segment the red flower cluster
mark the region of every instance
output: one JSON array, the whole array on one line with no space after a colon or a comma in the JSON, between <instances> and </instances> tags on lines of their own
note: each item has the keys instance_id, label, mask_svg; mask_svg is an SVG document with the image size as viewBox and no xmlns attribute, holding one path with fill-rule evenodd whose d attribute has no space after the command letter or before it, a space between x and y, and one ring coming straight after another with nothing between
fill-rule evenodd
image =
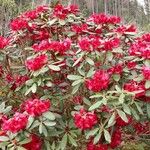
<instances>
[{"instance_id":1,"label":"red flower cluster","mask_svg":"<svg viewBox=\"0 0 150 150\"><path fill-rule=\"evenodd\" d=\"M146 34L142 36L142 37L137 39L137 41L132 44L129 50L130 55L141 57L145 58L146 59L150 59L150 41L149 43L150 39L150 34Z\"/></svg>"},{"instance_id":2,"label":"red flower cluster","mask_svg":"<svg viewBox=\"0 0 150 150\"><path fill-rule=\"evenodd\" d=\"M75 14L79 11L77 6L75 5L71 5L67 7L62 6L64 5L59 4L55 6L54 9L53 15L61 19L65 19L67 16L67 15L72 13Z\"/></svg>"},{"instance_id":3,"label":"red flower cluster","mask_svg":"<svg viewBox=\"0 0 150 150\"><path fill-rule=\"evenodd\" d=\"M123 127L128 125L131 124L132 120L132 117L130 116L128 116L128 122L125 122L125 121L121 119L122 118L118 116L116 120L116 125L120 127Z\"/></svg>"},{"instance_id":4,"label":"red flower cluster","mask_svg":"<svg viewBox=\"0 0 150 150\"><path fill-rule=\"evenodd\" d=\"M65 38L65 40L61 42L57 41L51 41L49 42L48 40L44 40L39 43L41 44L35 44L31 47L36 51L38 51L51 50L55 52L59 52L61 54L65 54L63 53L70 49L71 45L71 40L67 38L66 40Z\"/></svg>"},{"instance_id":5,"label":"red flower cluster","mask_svg":"<svg viewBox=\"0 0 150 150\"><path fill-rule=\"evenodd\" d=\"M82 33L82 32L87 30L88 27L87 24L83 23L85 24L78 25L76 24L72 25L72 31L76 32L78 34Z\"/></svg>"},{"instance_id":6,"label":"red flower cluster","mask_svg":"<svg viewBox=\"0 0 150 150\"><path fill-rule=\"evenodd\" d=\"M48 59L47 55L43 54L40 55L32 59L26 60L26 62L25 63L27 68L32 71L35 71L40 69L47 63Z\"/></svg>"},{"instance_id":7,"label":"red flower cluster","mask_svg":"<svg viewBox=\"0 0 150 150\"><path fill-rule=\"evenodd\" d=\"M44 100L34 99L30 99L26 101L25 102L23 105L25 111L30 115L35 116L39 116L43 114L43 113L48 111L50 108L50 101L48 100Z\"/></svg>"},{"instance_id":8,"label":"red flower cluster","mask_svg":"<svg viewBox=\"0 0 150 150\"><path fill-rule=\"evenodd\" d=\"M81 111L77 113L76 112L74 116L74 120L76 127L77 127L83 130L90 129L97 123L97 118L96 114L95 114L92 112L87 112L86 110L82 109L79 110Z\"/></svg>"},{"instance_id":9,"label":"red flower cluster","mask_svg":"<svg viewBox=\"0 0 150 150\"><path fill-rule=\"evenodd\" d=\"M9 43L9 39L5 38L1 36L0 37L0 49L4 49Z\"/></svg>"},{"instance_id":10,"label":"red flower cluster","mask_svg":"<svg viewBox=\"0 0 150 150\"><path fill-rule=\"evenodd\" d=\"M139 83L138 83L134 81L130 81L130 82L124 84L124 90L131 92L137 91L135 92L139 91L139 93L138 93L134 96L139 97L146 95L145 94L145 87L143 82Z\"/></svg>"},{"instance_id":11,"label":"red flower cluster","mask_svg":"<svg viewBox=\"0 0 150 150\"><path fill-rule=\"evenodd\" d=\"M41 150L42 148L42 142L40 138L41 137L36 136L38 135L32 134L31 137L31 141L29 143L22 145L26 150Z\"/></svg>"},{"instance_id":12,"label":"red flower cluster","mask_svg":"<svg viewBox=\"0 0 150 150\"><path fill-rule=\"evenodd\" d=\"M27 20L26 20L22 18L17 18L13 20L12 21L10 24L10 28L14 31L25 29L28 27L28 23Z\"/></svg>"},{"instance_id":13,"label":"red flower cluster","mask_svg":"<svg viewBox=\"0 0 150 150\"><path fill-rule=\"evenodd\" d=\"M7 120L4 121L2 125L2 129L5 131L9 131L13 133L19 132L21 130L25 129L28 121L28 117L24 114L18 113L18 112L14 114L13 118L11 118Z\"/></svg>"},{"instance_id":14,"label":"red flower cluster","mask_svg":"<svg viewBox=\"0 0 150 150\"><path fill-rule=\"evenodd\" d=\"M108 40L104 42L104 50L106 51L113 50L111 49L115 48L119 47L120 43L120 39L118 38L113 38L115 39Z\"/></svg>"},{"instance_id":15,"label":"red flower cluster","mask_svg":"<svg viewBox=\"0 0 150 150\"><path fill-rule=\"evenodd\" d=\"M88 21L92 21L96 24L116 24L120 23L121 19L120 17L114 16L108 16L102 13L98 14L94 14L91 16L90 17L88 20Z\"/></svg>"},{"instance_id":16,"label":"red flower cluster","mask_svg":"<svg viewBox=\"0 0 150 150\"><path fill-rule=\"evenodd\" d=\"M142 74L143 74L145 80L150 80L150 67L148 67L144 66L142 70Z\"/></svg>"},{"instance_id":17,"label":"red flower cluster","mask_svg":"<svg viewBox=\"0 0 150 150\"><path fill-rule=\"evenodd\" d=\"M111 148L115 148L119 146L120 145L122 140L121 139L121 134L122 134L120 129L118 128L116 128L112 135L110 146Z\"/></svg>"},{"instance_id":18,"label":"red flower cluster","mask_svg":"<svg viewBox=\"0 0 150 150\"><path fill-rule=\"evenodd\" d=\"M101 45L100 38L95 36L91 36L89 37L85 37L80 40L79 43L80 48L85 51L92 51L96 49Z\"/></svg>"},{"instance_id":19,"label":"red flower cluster","mask_svg":"<svg viewBox=\"0 0 150 150\"><path fill-rule=\"evenodd\" d=\"M128 62L127 65L128 69L134 69L136 67L137 63L135 62Z\"/></svg>"},{"instance_id":20,"label":"red flower cluster","mask_svg":"<svg viewBox=\"0 0 150 150\"><path fill-rule=\"evenodd\" d=\"M134 25L130 25L126 27L127 26L120 25L122 26L120 26L116 29L113 31L123 34L129 32L134 32L132 33L136 32L136 27Z\"/></svg>"},{"instance_id":21,"label":"red flower cluster","mask_svg":"<svg viewBox=\"0 0 150 150\"><path fill-rule=\"evenodd\" d=\"M42 29L35 32L35 33L31 35L31 38L34 40L44 40L49 38L50 36L50 32L49 34L48 30L44 29ZM32 31L33 29L34 31L33 27L30 27ZM35 27L36 29L36 26Z\"/></svg>"},{"instance_id":22,"label":"red flower cluster","mask_svg":"<svg viewBox=\"0 0 150 150\"><path fill-rule=\"evenodd\" d=\"M102 70L97 70L99 71L96 71L93 77L92 78L92 79L87 80L86 83L86 87L90 90L96 92L98 92L107 88L109 84L110 80L109 78L110 78L108 73L106 71Z\"/></svg>"}]
</instances>

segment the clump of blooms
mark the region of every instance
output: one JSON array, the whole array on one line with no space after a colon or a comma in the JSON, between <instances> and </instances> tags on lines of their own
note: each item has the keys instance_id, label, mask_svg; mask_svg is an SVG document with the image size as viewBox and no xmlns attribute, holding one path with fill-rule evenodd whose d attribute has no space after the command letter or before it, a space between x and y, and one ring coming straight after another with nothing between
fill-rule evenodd
<instances>
[{"instance_id":1,"label":"clump of blooms","mask_svg":"<svg viewBox=\"0 0 150 150\"><path fill-rule=\"evenodd\" d=\"M5 38L1 36L0 37L0 49L4 49L9 43L9 39Z\"/></svg>"},{"instance_id":2,"label":"clump of blooms","mask_svg":"<svg viewBox=\"0 0 150 150\"><path fill-rule=\"evenodd\" d=\"M31 140L29 143L23 145L23 147L27 150L41 150L42 148L42 141L39 136L38 136L34 134L33 134L30 136ZM33 145L34 145L34 146L33 147Z\"/></svg>"},{"instance_id":3,"label":"clump of blooms","mask_svg":"<svg viewBox=\"0 0 150 150\"><path fill-rule=\"evenodd\" d=\"M109 85L110 79L109 75L106 71L102 70L97 70L99 71L96 71L92 78L93 79L88 79L86 82L86 87L90 90L96 92L98 92L102 90L107 89L108 85Z\"/></svg>"},{"instance_id":4,"label":"clump of blooms","mask_svg":"<svg viewBox=\"0 0 150 150\"><path fill-rule=\"evenodd\" d=\"M18 113L15 113L13 117L9 119L4 121L2 125L2 129L5 131L9 131L13 133L16 133L20 131L25 129L28 121L28 119L27 115L23 114L16 112Z\"/></svg>"},{"instance_id":5,"label":"clump of blooms","mask_svg":"<svg viewBox=\"0 0 150 150\"><path fill-rule=\"evenodd\" d=\"M64 41L60 42L56 41L52 41L44 40L42 41L38 44L34 44L32 47L36 52L41 51L48 50L56 52L59 52L61 54L65 54L63 53L70 49L71 45L71 40L69 39L65 39Z\"/></svg>"},{"instance_id":6,"label":"clump of blooms","mask_svg":"<svg viewBox=\"0 0 150 150\"><path fill-rule=\"evenodd\" d=\"M34 71L41 69L46 63L47 63L48 59L47 55L43 54L41 55L40 55L32 59L26 60L26 65L29 70Z\"/></svg>"},{"instance_id":7,"label":"clump of blooms","mask_svg":"<svg viewBox=\"0 0 150 150\"><path fill-rule=\"evenodd\" d=\"M142 73L144 77L144 79L149 80L150 80L150 67L148 67L144 66L142 72Z\"/></svg>"},{"instance_id":8,"label":"clump of blooms","mask_svg":"<svg viewBox=\"0 0 150 150\"><path fill-rule=\"evenodd\" d=\"M122 117L117 117L116 122L117 125L121 127L123 127L131 124L132 120L132 117L130 116L129 115L128 120L126 123L125 121L120 118Z\"/></svg>"},{"instance_id":9,"label":"clump of blooms","mask_svg":"<svg viewBox=\"0 0 150 150\"><path fill-rule=\"evenodd\" d=\"M143 83L144 82L139 83L135 81L131 81L129 82L124 84L124 90L131 92L135 92L134 91L138 92L136 95L136 97L144 96L145 94L145 87Z\"/></svg>"},{"instance_id":10,"label":"clump of blooms","mask_svg":"<svg viewBox=\"0 0 150 150\"><path fill-rule=\"evenodd\" d=\"M98 120L97 115L92 112L87 112L86 110L82 109L80 109L80 111L76 113L75 113L74 117L74 121L76 126L77 127L83 130L90 129L96 124Z\"/></svg>"},{"instance_id":11,"label":"clump of blooms","mask_svg":"<svg viewBox=\"0 0 150 150\"><path fill-rule=\"evenodd\" d=\"M92 14L89 18L85 18L76 5L70 5L64 6L59 2L53 2L49 5L41 6L21 14L16 18L10 22L10 28L9 37L5 38L0 36L0 69L0 86L0 96L1 100L0 105L0 135L4 136L7 143L6 150L8 146L14 149L24 148L28 150L56 149L64 146L64 149L80 149L84 143L87 143L87 150L102 150L115 149L123 146L129 137L135 140L139 140L138 136L142 134L146 135L150 133L149 122L150 84L149 86L150 74L150 33L138 37L136 25L122 25L120 17L103 14ZM130 127L135 130L134 134L130 132ZM31 141L25 141L30 137ZM85 144L82 149L86 149ZM79 128L80 132L76 132Z\"/></svg>"},{"instance_id":12,"label":"clump of blooms","mask_svg":"<svg viewBox=\"0 0 150 150\"><path fill-rule=\"evenodd\" d=\"M121 134L122 136L121 130L118 128L117 127L113 133L110 145L111 148L115 148L119 146L120 145L122 141L121 136L122 138Z\"/></svg>"},{"instance_id":13,"label":"clump of blooms","mask_svg":"<svg viewBox=\"0 0 150 150\"><path fill-rule=\"evenodd\" d=\"M50 101L48 100L44 100L34 99L30 99L26 101L25 100L24 106L24 110L30 115L35 116L39 116L43 114L45 112L49 111L50 107Z\"/></svg>"}]
</instances>

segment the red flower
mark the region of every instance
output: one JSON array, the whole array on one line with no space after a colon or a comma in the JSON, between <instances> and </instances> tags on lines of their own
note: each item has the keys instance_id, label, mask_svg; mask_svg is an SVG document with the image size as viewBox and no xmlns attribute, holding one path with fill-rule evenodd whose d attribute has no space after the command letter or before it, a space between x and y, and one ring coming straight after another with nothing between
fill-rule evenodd
<instances>
[{"instance_id":1,"label":"red flower","mask_svg":"<svg viewBox=\"0 0 150 150\"><path fill-rule=\"evenodd\" d=\"M116 16L110 16L108 22L111 24L117 24L121 22L121 18Z\"/></svg>"},{"instance_id":2,"label":"red flower","mask_svg":"<svg viewBox=\"0 0 150 150\"><path fill-rule=\"evenodd\" d=\"M117 74L121 74L123 71L123 65L122 64L118 64L112 68L112 73Z\"/></svg>"},{"instance_id":3,"label":"red flower","mask_svg":"<svg viewBox=\"0 0 150 150\"><path fill-rule=\"evenodd\" d=\"M61 19L65 19L68 13L68 10L63 7L63 5L59 4L55 6L53 14L54 15L59 18Z\"/></svg>"},{"instance_id":4,"label":"red flower","mask_svg":"<svg viewBox=\"0 0 150 150\"><path fill-rule=\"evenodd\" d=\"M43 29L42 30L36 31L37 32L30 37L34 40L44 40L49 38L50 37L50 33L47 31L49 30ZM30 29L31 27L31 32L33 30L31 26Z\"/></svg>"},{"instance_id":5,"label":"red flower","mask_svg":"<svg viewBox=\"0 0 150 150\"><path fill-rule=\"evenodd\" d=\"M38 135L32 134L31 137L31 141L29 143L22 145L26 150L41 150L42 148L42 142L40 138L41 137L36 136Z\"/></svg>"},{"instance_id":6,"label":"red flower","mask_svg":"<svg viewBox=\"0 0 150 150\"><path fill-rule=\"evenodd\" d=\"M38 44L34 44L32 47L36 52L41 51L47 50L50 49L50 45L51 46L48 40L44 40L42 41Z\"/></svg>"},{"instance_id":7,"label":"red flower","mask_svg":"<svg viewBox=\"0 0 150 150\"><path fill-rule=\"evenodd\" d=\"M50 108L50 101L48 100L44 100L34 99L30 99L26 101L25 101L24 105L23 103L24 109L29 115L35 116L39 116L43 114L43 113L48 111Z\"/></svg>"},{"instance_id":8,"label":"red flower","mask_svg":"<svg viewBox=\"0 0 150 150\"><path fill-rule=\"evenodd\" d=\"M75 13L79 12L79 9L77 5L70 5L68 9L70 13L77 14Z\"/></svg>"},{"instance_id":9,"label":"red flower","mask_svg":"<svg viewBox=\"0 0 150 150\"><path fill-rule=\"evenodd\" d=\"M32 59L27 60L25 64L26 64L27 68L32 71L35 71L40 69L47 63L48 59L47 55L43 54L41 55L40 55Z\"/></svg>"},{"instance_id":10,"label":"red flower","mask_svg":"<svg viewBox=\"0 0 150 150\"><path fill-rule=\"evenodd\" d=\"M115 39L105 41L104 44L104 49L105 51L112 50L114 48L115 48L119 47L120 43L120 39L116 38L113 38Z\"/></svg>"},{"instance_id":11,"label":"red flower","mask_svg":"<svg viewBox=\"0 0 150 150\"><path fill-rule=\"evenodd\" d=\"M90 90L96 92L98 92L107 88L109 83L109 75L106 71L102 70L97 70L99 71L96 71L92 79L87 80L86 83L86 87Z\"/></svg>"},{"instance_id":12,"label":"red flower","mask_svg":"<svg viewBox=\"0 0 150 150\"><path fill-rule=\"evenodd\" d=\"M4 121L2 125L2 129L5 131L9 131L13 133L16 133L20 131L21 130L25 129L28 121L28 117L24 114L18 113L18 112L13 116L14 117Z\"/></svg>"},{"instance_id":13,"label":"red flower","mask_svg":"<svg viewBox=\"0 0 150 150\"><path fill-rule=\"evenodd\" d=\"M81 32L86 31L88 26L86 25L88 24L84 24L78 25L74 24L72 27L72 30L78 34L83 33Z\"/></svg>"},{"instance_id":14,"label":"red flower","mask_svg":"<svg viewBox=\"0 0 150 150\"><path fill-rule=\"evenodd\" d=\"M28 11L22 14L22 17L24 17L29 20L31 19L32 20L37 18L38 16L37 12L35 11L37 10L30 10L32 11Z\"/></svg>"},{"instance_id":15,"label":"red flower","mask_svg":"<svg viewBox=\"0 0 150 150\"><path fill-rule=\"evenodd\" d=\"M108 23L109 18L104 14L102 13L100 14L94 14L87 20L92 21L96 24L104 24Z\"/></svg>"},{"instance_id":16,"label":"red flower","mask_svg":"<svg viewBox=\"0 0 150 150\"><path fill-rule=\"evenodd\" d=\"M136 67L137 63L135 62L128 62L127 65L128 69L134 69Z\"/></svg>"},{"instance_id":17,"label":"red flower","mask_svg":"<svg viewBox=\"0 0 150 150\"><path fill-rule=\"evenodd\" d=\"M13 20L12 21L10 24L10 28L14 31L20 30L24 29L28 27L28 22L26 20L19 18L17 18Z\"/></svg>"},{"instance_id":18,"label":"red flower","mask_svg":"<svg viewBox=\"0 0 150 150\"><path fill-rule=\"evenodd\" d=\"M144 66L142 70L142 73L144 77L146 80L150 80L150 67L148 67Z\"/></svg>"},{"instance_id":19,"label":"red flower","mask_svg":"<svg viewBox=\"0 0 150 150\"><path fill-rule=\"evenodd\" d=\"M9 43L9 39L5 38L1 36L0 37L0 49L4 49Z\"/></svg>"},{"instance_id":20,"label":"red flower","mask_svg":"<svg viewBox=\"0 0 150 150\"><path fill-rule=\"evenodd\" d=\"M118 129L117 127L113 133L111 140L110 147L114 149L114 148L118 147L121 143L121 132L119 128Z\"/></svg>"},{"instance_id":21,"label":"red flower","mask_svg":"<svg viewBox=\"0 0 150 150\"><path fill-rule=\"evenodd\" d=\"M86 110L82 109L80 109L80 112L75 113L74 117L74 121L76 126L77 127L83 130L90 129L97 123L97 118L96 114L95 114L92 112L87 112Z\"/></svg>"},{"instance_id":22,"label":"red flower","mask_svg":"<svg viewBox=\"0 0 150 150\"><path fill-rule=\"evenodd\" d=\"M126 123L125 121L121 119L122 118L118 116L116 120L116 124L119 126L123 127L128 125L131 124L132 120L132 117L130 116L128 116L128 121Z\"/></svg>"},{"instance_id":23,"label":"red flower","mask_svg":"<svg viewBox=\"0 0 150 150\"><path fill-rule=\"evenodd\" d=\"M130 81L127 83L125 83L123 89L124 87L124 90L131 92L137 91L135 92L139 91L140 92L135 95L136 97L140 97L145 95L145 87L143 83L138 83L134 81Z\"/></svg>"}]
</instances>

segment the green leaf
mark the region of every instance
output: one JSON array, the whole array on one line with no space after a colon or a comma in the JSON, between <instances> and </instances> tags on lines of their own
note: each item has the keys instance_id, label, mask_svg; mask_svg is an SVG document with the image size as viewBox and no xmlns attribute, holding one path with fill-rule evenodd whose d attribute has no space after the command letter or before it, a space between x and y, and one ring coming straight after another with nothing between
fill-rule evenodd
<instances>
[{"instance_id":1,"label":"green leaf","mask_svg":"<svg viewBox=\"0 0 150 150\"><path fill-rule=\"evenodd\" d=\"M126 115L123 111L119 110L117 110L118 114L121 118L123 121L128 122L128 119Z\"/></svg>"},{"instance_id":2,"label":"green leaf","mask_svg":"<svg viewBox=\"0 0 150 150\"><path fill-rule=\"evenodd\" d=\"M57 18L53 18L55 19L52 19L47 22L50 26L54 24L57 20Z\"/></svg>"},{"instance_id":3,"label":"green leaf","mask_svg":"<svg viewBox=\"0 0 150 150\"><path fill-rule=\"evenodd\" d=\"M124 112L130 115L131 115L131 111L128 105L127 104L123 104L123 108Z\"/></svg>"},{"instance_id":4,"label":"green leaf","mask_svg":"<svg viewBox=\"0 0 150 150\"><path fill-rule=\"evenodd\" d=\"M44 124L40 123L39 128L39 133L42 134L43 130L42 132L43 125Z\"/></svg>"},{"instance_id":5,"label":"green leaf","mask_svg":"<svg viewBox=\"0 0 150 150\"><path fill-rule=\"evenodd\" d=\"M26 144L30 142L32 139L29 137L19 142L20 145Z\"/></svg>"},{"instance_id":6,"label":"green leaf","mask_svg":"<svg viewBox=\"0 0 150 150\"><path fill-rule=\"evenodd\" d=\"M37 87L36 83L34 83L31 88L32 93L36 93L37 89Z\"/></svg>"},{"instance_id":7,"label":"green leaf","mask_svg":"<svg viewBox=\"0 0 150 150\"><path fill-rule=\"evenodd\" d=\"M60 71L60 67L55 65L51 65L53 64L47 66L49 67L49 68L55 71Z\"/></svg>"},{"instance_id":8,"label":"green leaf","mask_svg":"<svg viewBox=\"0 0 150 150\"><path fill-rule=\"evenodd\" d=\"M139 112L139 113L143 115L143 113L142 109L138 103L136 101L135 104L137 108L137 109Z\"/></svg>"},{"instance_id":9,"label":"green leaf","mask_svg":"<svg viewBox=\"0 0 150 150\"><path fill-rule=\"evenodd\" d=\"M111 141L111 137L109 132L108 131L104 129L104 136L106 141L110 143Z\"/></svg>"},{"instance_id":10,"label":"green leaf","mask_svg":"<svg viewBox=\"0 0 150 150\"><path fill-rule=\"evenodd\" d=\"M112 52L109 52L108 50L107 55L107 60L112 61L113 57L113 56Z\"/></svg>"},{"instance_id":11,"label":"green leaf","mask_svg":"<svg viewBox=\"0 0 150 150\"><path fill-rule=\"evenodd\" d=\"M120 74L114 74L113 77L113 78L117 83L120 79Z\"/></svg>"},{"instance_id":12,"label":"green leaf","mask_svg":"<svg viewBox=\"0 0 150 150\"><path fill-rule=\"evenodd\" d=\"M103 96L102 94L97 94L95 95L90 96L91 99L94 98L104 97Z\"/></svg>"},{"instance_id":13,"label":"green leaf","mask_svg":"<svg viewBox=\"0 0 150 150\"><path fill-rule=\"evenodd\" d=\"M81 84L77 84L79 85L74 86L72 92L72 94L75 94L79 89Z\"/></svg>"},{"instance_id":14,"label":"green leaf","mask_svg":"<svg viewBox=\"0 0 150 150\"><path fill-rule=\"evenodd\" d=\"M97 144L98 143L100 139L102 134L101 129L95 137L94 140L94 144Z\"/></svg>"},{"instance_id":15,"label":"green leaf","mask_svg":"<svg viewBox=\"0 0 150 150\"><path fill-rule=\"evenodd\" d=\"M122 105L124 102L124 100L125 96L122 92L119 97L119 101Z\"/></svg>"},{"instance_id":16,"label":"green leaf","mask_svg":"<svg viewBox=\"0 0 150 150\"><path fill-rule=\"evenodd\" d=\"M78 146L76 142L72 137L72 135L71 137L68 133L68 136L70 143L76 147Z\"/></svg>"},{"instance_id":17,"label":"green leaf","mask_svg":"<svg viewBox=\"0 0 150 150\"><path fill-rule=\"evenodd\" d=\"M30 116L29 115L28 122L26 128L26 129L30 127L33 123L34 121L34 117Z\"/></svg>"},{"instance_id":18,"label":"green leaf","mask_svg":"<svg viewBox=\"0 0 150 150\"><path fill-rule=\"evenodd\" d=\"M94 62L91 58L87 57L86 60L90 65L94 66Z\"/></svg>"},{"instance_id":19,"label":"green leaf","mask_svg":"<svg viewBox=\"0 0 150 150\"><path fill-rule=\"evenodd\" d=\"M53 83L52 85L52 82L48 81L46 84L47 87L52 87Z\"/></svg>"},{"instance_id":20,"label":"green leaf","mask_svg":"<svg viewBox=\"0 0 150 150\"><path fill-rule=\"evenodd\" d=\"M150 88L150 80L147 80L145 83L145 88L148 89Z\"/></svg>"},{"instance_id":21,"label":"green leaf","mask_svg":"<svg viewBox=\"0 0 150 150\"><path fill-rule=\"evenodd\" d=\"M63 26L64 25L66 24L66 21L62 19L59 19L59 24Z\"/></svg>"},{"instance_id":22,"label":"green leaf","mask_svg":"<svg viewBox=\"0 0 150 150\"><path fill-rule=\"evenodd\" d=\"M48 112L43 113L43 116L48 119L51 120L55 120L55 116L52 112L48 111Z\"/></svg>"},{"instance_id":23,"label":"green leaf","mask_svg":"<svg viewBox=\"0 0 150 150\"><path fill-rule=\"evenodd\" d=\"M147 103L146 105L147 109L147 113L149 120L150 118L150 103Z\"/></svg>"},{"instance_id":24,"label":"green leaf","mask_svg":"<svg viewBox=\"0 0 150 150\"><path fill-rule=\"evenodd\" d=\"M108 123L107 127L109 127L113 125L114 125L116 116L115 113L113 113L110 118L108 122Z\"/></svg>"},{"instance_id":25,"label":"green leaf","mask_svg":"<svg viewBox=\"0 0 150 150\"><path fill-rule=\"evenodd\" d=\"M75 80L72 84L72 86L77 86L75 85L79 84L83 82L83 79L78 79L80 80Z\"/></svg>"},{"instance_id":26,"label":"green leaf","mask_svg":"<svg viewBox=\"0 0 150 150\"><path fill-rule=\"evenodd\" d=\"M56 125L56 122L49 121L45 121L43 123L47 126L51 126L49 127L54 126Z\"/></svg>"},{"instance_id":27,"label":"green leaf","mask_svg":"<svg viewBox=\"0 0 150 150\"><path fill-rule=\"evenodd\" d=\"M26 85L30 86L34 83L33 79L28 80L26 81Z\"/></svg>"},{"instance_id":28,"label":"green leaf","mask_svg":"<svg viewBox=\"0 0 150 150\"><path fill-rule=\"evenodd\" d=\"M70 80L79 80L83 78L82 76L76 75L69 75L66 77Z\"/></svg>"},{"instance_id":29,"label":"green leaf","mask_svg":"<svg viewBox=\"0 0 150 150\"><path fill-rule=\"evenodd\" d=\"M90 136L94 136L99 130L99 128L95 128L95 129L89 131L87 135L86 134L86 139L89 139Z\"/></svg>"},{"instance_id":30,"label":"green leaf","mask_svg":"<svg viewBox=\"0 0 150 150\"><path fill-rule=\"evenodd\" d=\"M9 137L5 136L0 136L0 141L4 142L5 141L9 141Z\"/></svg>"},{"instance_id":31,"label":"green leaf","mask_svg":"<svg viewBox=\"0 0 150 150\"><path fill-rule=\"evenodd\" d=\"M131 108L132 115L134 116L136 120L140 120L140 118L135 109L133 108Z\"/></svg>"},{"instance_id":32,"label":"green leaf","mask_svg":"<svg viewBox=\"0 0 150 150\"><path fill-rule=\"evenodd\" d=\"M67 134L65 134L62 139L60 144L61 148L61 150L64 150L66 148L67 142Z\"/></svg>"},{"instance_id":33,"label":"green leaf","mask_svg":"<svg viewBox=\"0 0 150 150\"><path fill-rule=\"evenodd\" d=\"M89 111L95 110L96 109L100 107L103 103L102 99L101 101L99 101L92 105L89 109Z\"/></svg>"},{"instance_id":34,"label":"green leaf","mask_svg":"<svg viewBox=\"0 0 150 150\"><path fill-rule=\"evenodd\" d=\"M42 128L42 132L46 138L48 136L48 132L45 126L43 124Z\"/></svg>"},{"instance_id":35,"label":"green leaf","mask_svg":"<svg viewBox=\"0 0 150 150\"><path fill-rule=\"evenodd\" d=\"M92 76L93 76L93 75L95 72L93 66L88 72L86 76L88 78Z\"/></svg>"}]
</instances>

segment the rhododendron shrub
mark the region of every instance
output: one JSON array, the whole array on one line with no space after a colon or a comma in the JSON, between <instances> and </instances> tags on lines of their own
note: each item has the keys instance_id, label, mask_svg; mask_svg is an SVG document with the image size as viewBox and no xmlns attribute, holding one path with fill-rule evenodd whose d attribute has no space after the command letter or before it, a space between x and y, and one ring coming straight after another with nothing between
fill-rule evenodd
<instances>
[{"instance_id":1,"label":"rhododendron shrub","mask_svg":"<svg viewBox=\"0 0 150 150\"><path fill-rule=\"evenodd\" d=\"M43 150L41 149L66 150L79 149L86 150L106 150L110 149L121 148L128 139L133 140L146 139L150 133L150 37L150 33L139 35L134 25L123 26L119 17L102 14L94 14L87 18L79 11L78 7L74 5L65 6L58 3L47 6L40 6L35 9L22 14L10 22L10 32L8 38L0 37L0 59L1 63L0 70L1 96L0 115L0 148L12 149Z\"/></svg>"}]
</instances>

